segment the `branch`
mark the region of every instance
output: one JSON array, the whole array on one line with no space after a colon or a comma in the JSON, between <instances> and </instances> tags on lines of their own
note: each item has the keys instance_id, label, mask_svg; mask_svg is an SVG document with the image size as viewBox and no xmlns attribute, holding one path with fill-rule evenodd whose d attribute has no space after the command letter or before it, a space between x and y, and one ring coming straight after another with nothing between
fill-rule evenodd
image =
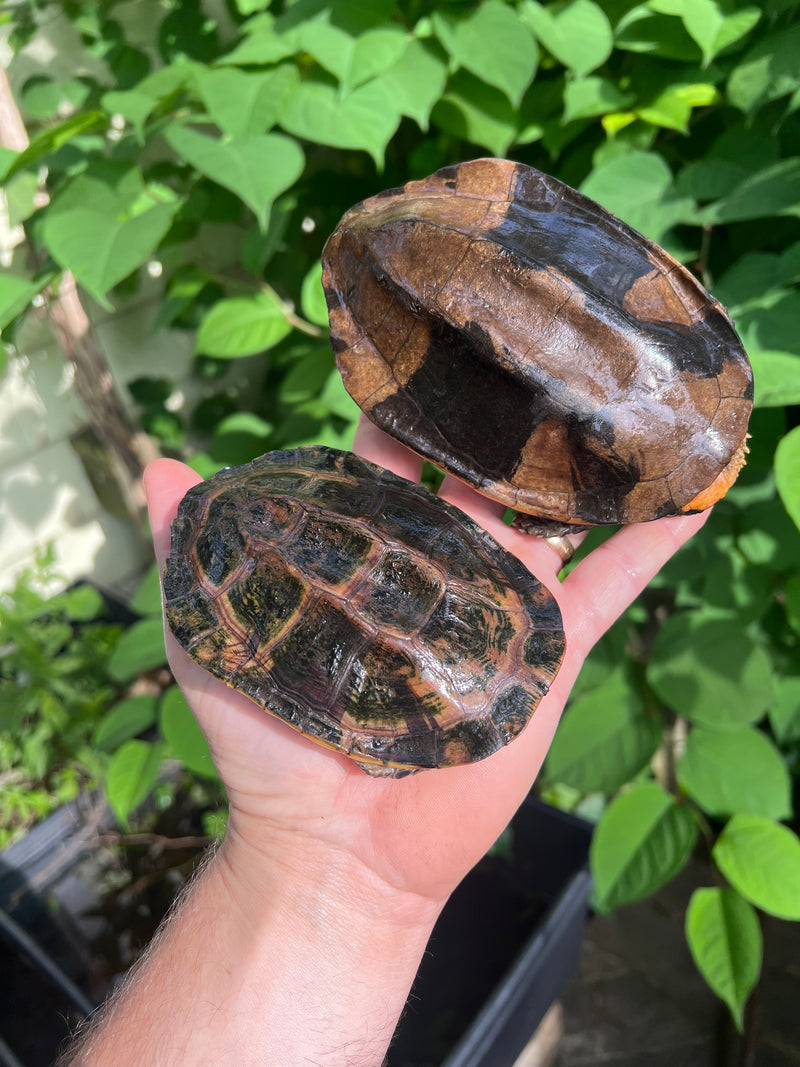
<instances>
[{"instance_id":1,"label":"branch","mask_svg":"<svg viewBox=\"0 0 800 1067\"><path fill-rule=\"evenodd\" d=\"M85 408L92 429L107 450L115 479L119 485L126 509L138 527L143 525L144 497L141 476L145 465L159 455L156 445L136 424L125 407L116 388L112 373L82 303L74 276L65 269L56 292L51 290L45 303L45 311L65 358L73 370L73 385ZM22 152L29 142L24 123L14 100L7 74L0 67L0 146ZM39 266L40 256L26 235L29 256L36 270ZM47 194L43 191L42 200L47 204Z\"/></svg>"}]
</instances>

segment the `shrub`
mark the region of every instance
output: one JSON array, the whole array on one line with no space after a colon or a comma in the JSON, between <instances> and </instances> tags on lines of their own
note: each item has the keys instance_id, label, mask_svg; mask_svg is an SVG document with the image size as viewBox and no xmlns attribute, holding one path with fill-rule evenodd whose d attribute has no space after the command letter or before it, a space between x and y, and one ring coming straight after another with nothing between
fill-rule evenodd
<instances>
[{"instance_id":1,"label":"shrub","mask_svg":"<svg viewBox=\"0 0 800 1067\"><path fill-rule=\"evenodd\" d=\"M66 82L38 73L14 87L32 139L26 150L2 156L12 221L24 224L36 266L0 278L0 318L11 340L31 301L69 269L87 294L106 308L121 303L158 275L164 290L154 325L190 332L195 340L191 387L179 392L172 377L134 380L130 390L144 428L205 473L273 448L313 442L348 446L355 417L328 350L318 262L322 243L345 208L364 196L480 153L506 154L554 173L600 201L687 263L731 310L755 367L756 397L750 464L699 537L677 557L599 647L583 673L545 769L546 793L571 807L600 812L593 852L596 903L606 909L646 895L677 872L700 841L724 884L699 890L688 905L686 934L699 967L741 1025L742 1007L760 969L760 933L753 906L786 918L800 918L800 842L788 826L800 736L800 581L798 528L800 521L800 351L796 326L800 305L800 118L798 114L800 25L796 0L597 0L359 3L355 0L237 1L212 20L195 0L137 4L151 32L129 26L122 6L109 3L18 6L10 16L15 48L50 30L58 11L82 42L87 65ZM46 167L49 204L36 199L41 168Z\"/></svg>"}]
</instances>

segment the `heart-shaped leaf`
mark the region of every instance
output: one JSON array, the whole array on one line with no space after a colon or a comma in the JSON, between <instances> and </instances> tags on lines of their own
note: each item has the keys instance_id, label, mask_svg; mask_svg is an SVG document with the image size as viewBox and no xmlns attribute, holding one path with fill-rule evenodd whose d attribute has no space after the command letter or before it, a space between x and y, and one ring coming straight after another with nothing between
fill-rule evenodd
<instances>
[{"instance_id":1,"label":"heart-shaped leaf","mask_svg":"<svg viewBox=\"0 0 800 1067\"><path fill-rule=\"evenodd\" d=\"M52 256L60 266L71 271L78 281L104 306L111 307L105 296L111 288L130 274L150 256L170 227L179 205L178 197L165 187L145 184L140 172L134 168L110 168L101 172L80 174L54 199L42 223L43 238Z\"/></svg>"},{"instance_id":2,"label":"heart-shaped leaf","mask_svg":"<svg viewBox=\"0 0 800 1067\"><path fill-rule=\"evenodd\" d=\"M454 15L444 12L433 14L433 24L437 35L457 67L463 67L484 82L501 90L514 105L518 106L526 89L531 82L537 66L537 49L528 29L512 8L497 0L486 1L462 15Z\"/></svg>"},{"instance_id":3,"label":"heart-shaped leaf","mask_svg":"<svg viewBox=\"0 0 800 1067\"><path fill-rule=\"evenodd\" d=\"M613 34L607 17L601 7L589 0L570 0L562 4L544 6L532 0L525 0L520 7L522 18L546 49L565 66L579 75L585 75L603 64L611 53L613 45Z\"/></svg>"},{"instance_id":4,"label":"heart-shaped leaf","mask_svg":"<svg viewBox=\"0 0 800 1067\"><path fill-rule=\"evenodd\" d=\"M185 160L209 178L238 195L253 211L262 230L266 229L272 204L275 198L291 186L302 173L305 163L302 149L293 139L274 133L236 137L226 141L218 141L185 126L176 126L170 127L165 136L171 147Z\"/></svg>"},{"instance_id":5,"label":"heart-shaped leaf","mask_svg":"<svg viewBox=\"0 0 800 1067\"><path fill-rule=\"evenodd\" d=\"M285 104L280 117L280 125L295 136L321 144L348 149L363 149L371 155L378 167L382 167L386 147L398 127L402 113L389 85L376 78L343 97L334 86L310 78L303 81Z\"/></svg>"}]
</instances>

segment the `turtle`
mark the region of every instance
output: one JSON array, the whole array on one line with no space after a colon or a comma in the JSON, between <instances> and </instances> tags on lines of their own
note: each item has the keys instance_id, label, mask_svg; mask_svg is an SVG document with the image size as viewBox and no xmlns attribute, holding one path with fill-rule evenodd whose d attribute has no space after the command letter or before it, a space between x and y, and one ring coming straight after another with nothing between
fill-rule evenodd
<instances>
[{"instance_id":1,"label":"turtle","mask_svg":"<svg viewBox=\"0 0 800 1067\"><path fill-rule=\"evenodd\" d=\"M632 523L705 510L726 493L744 463L753 394L751 365L726 311L678 260L585 195L530 166L504 159L484 158L461 163L364 200L345 213L323 250L323 283L329 311L332 344L345 387L371 421L427 459L518 514L529 531L550 535L599 525Z\"/></svg>"},{"instance_id":2,"label":"turtle","mask_svg":"<svg viewBox=\"0 0 800 1067\"><path fill-rule=\"evenodd\" d=\"M189 490L178 507L163 579L166 621L178 642L203 668L309 738L344 753L369 774L398 777L423 769L466 764L485 758L518 736L556 675L566 650L563 624L555 597L509 552L465 514L424 487L350 453L321 445L271 452L243 466L225 469Z\"/></svg>"}]
</instances>

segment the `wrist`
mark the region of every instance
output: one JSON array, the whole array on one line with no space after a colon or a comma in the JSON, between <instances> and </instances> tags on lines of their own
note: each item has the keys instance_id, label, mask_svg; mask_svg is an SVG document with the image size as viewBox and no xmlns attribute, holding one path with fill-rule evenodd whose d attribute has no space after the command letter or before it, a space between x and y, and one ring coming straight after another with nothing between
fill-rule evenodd
<instances>
[{"instance_id":1,"label":"wrist","mask_svg":"<svg viewBox=\"0 0 800 1067\"><path fill-rule=\"evenodd\" d=\"M442 904L391 887L348 852L318 841L282 841L279 834L252 847L234 832L229 835L205 874L217 885L215 896L225 903L227 935L234 950L242 1016L262 1019L264 1048L271 1050L271 1057L258 1062L280 1063L320 1062L333 1067L373 1067L382 1062ZM257 1062L244 1057L239 1062Z\"/></svg>"},{"instance_id":2,"label":"wrist","mask_svg":"<svg viewBox=\"0 0 800 1067\"><path fill-rule=\"evenodd\" d=\"M381 928L389 938L393 929L407 938L415 930L418 936L427 939L446 899L434 900L393 885L343 846L283 830L239 833L236 818L232 818L226 837L215 858L219 876L225 884L231 907L239 913L242 923L256 933L265 916L279 908L299 920L322 922L333 932L340 928L352 938L354 924L372 932Z\"/></svg>"}]
</instances>

